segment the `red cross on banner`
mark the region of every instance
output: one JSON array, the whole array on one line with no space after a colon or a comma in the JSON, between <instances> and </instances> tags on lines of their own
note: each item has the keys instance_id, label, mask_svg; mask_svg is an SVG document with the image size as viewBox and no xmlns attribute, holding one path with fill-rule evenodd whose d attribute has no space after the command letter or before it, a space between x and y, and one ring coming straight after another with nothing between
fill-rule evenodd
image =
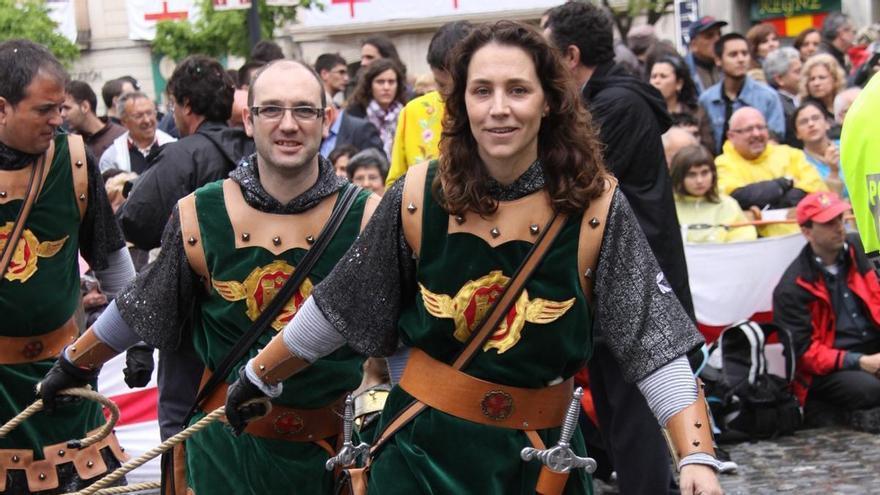
<instances>
[{"instance_id":1,"label":"red cross on banner","mask_svg":"<svg viewBox=\"0 0 880 495\"><path fill-rule=\"evenodd\" d=\"M168 1L162 1L162 11L155 13L145 13L143 18L147 21L176 20L186 20L188 16L188 11L168 11Z\"/></svg>"},{"instance_id":2,"label":"red cross on banner","mask_svg":"<svg viewBox=\"0 0 880 495\"><path fill-rule=\"evenodd\" d=\"M350 14L353 19L355 16L355 3L365 3L370 1L368 0L331 0L331 4L348 4L350 8Z\"/></svg>"}]
</instances>

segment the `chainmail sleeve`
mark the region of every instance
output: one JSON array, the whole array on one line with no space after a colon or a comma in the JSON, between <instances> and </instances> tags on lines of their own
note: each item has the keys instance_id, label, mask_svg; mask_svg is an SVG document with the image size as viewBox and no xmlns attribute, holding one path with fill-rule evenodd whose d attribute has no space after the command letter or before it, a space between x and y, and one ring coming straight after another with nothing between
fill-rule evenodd
<instances>
[{"instance_id":1,"label":"chainmail sleeve","mask_svg":"<svg viewBox=\"0 0 880 495\"><path fill-rule=\"evenodd\" d=\"M326 279L316 286L312 295L322 313L353 349L368 356L388 356L396 350L398 341L397 325L403 302L415 294L416 280L416 264L412 252L404 237L400 215L403 191L403 180L398 180L386 193L368 225Z\"/></svg>"},{"instance_id":2,"label":"chainmail sleeve","mask_svg":"<svg viewBox=\"0 0 880 495\"><path fill-rule=\"evenodd\" d=\"M125 321L148 345L164 350L175 350L179 345L193 314L196 292L199 288L198 276L192 271L184 251L178 210L176 204L163 233L160 253L156 260L138 275L132 283L117 297L116 301L120 314Z\"/></svg>"},{"instance_id":3,"label":"chainmail sleeve","mask_svg":"<svg viewBox=\"0 0 880 495\"><path fill-rule=\"evenodd\" d=\"M599 258L595 289L597 305L596 317L598 337L603 339L621 366L626 381L634 382L642 379L669 362L702 344L704 340L680 304L663 274L627 201L621 192L617 189L611 204Z\"/></svg>"}]
</instances>

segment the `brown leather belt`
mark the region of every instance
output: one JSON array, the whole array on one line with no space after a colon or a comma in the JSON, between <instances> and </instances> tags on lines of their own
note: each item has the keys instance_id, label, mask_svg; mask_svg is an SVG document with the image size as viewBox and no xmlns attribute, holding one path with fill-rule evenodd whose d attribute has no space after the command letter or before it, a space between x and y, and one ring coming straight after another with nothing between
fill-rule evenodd
<instances>
[{"instance_id":1,"label":"brown leather belt","mask_svg":"<svg viewBox=\"0 0 880 495\"><path fill-rule=\"evenodd\" d=\"M297 442L316 442L342 433L342 413L344 406L344 396L330 405L316 409L299 409L273 404L271 410L267 416L250 422L244 431L249 434L259 437ZM225 404L227 394L228 384L224 382L217 387L213 394L208 397L202 407L202 411L209 412ZM200 390L212 375L210 371L206 369L203 375Z\"/></svg>"},{"instance_id":2,"label":"brown leather belt","mask_svg":"<svg viewBox=\"0 0 880 495\"><path fill-rule=\"evenodd\" d=\"M559 384L539 389L530 389L501 385L475 378L434 359L419 349L413 348L399 385L408 393L428 406L459 418L482 424L521 430L539 430L561 426L571 399L573 380L569 379Z\"/></svg>"},{"instance_id":3,"label":"brown leather belt","mask_svg":"<svg viewBox=\"0 0 880 495\"><path fill-rule=\"evenodd\" d=\"M0 337L0 365L9 365L35 362L57 357L65 347L74 342L79 333L74 317L70 319L57 329L41 335L22 337L16 337L4 336Z\"/></svg>"},{"instance_id":4,"label":"brown leather belt","mask_svg":"<svg viewBox=\"0 0 880 495\"><path fill-rule=\"evenodd\" d=\"M115 434L111 434L86 448L78 449L67 447L67 441L43 447L43 460L34 460L34 451L27 449L0 449L0 493L6 490L7 470L25 470L30 493L59 488L59 481L56 466L65 463L73 462L76 472L80 479L88 480L108 472L108 468L100 452L103 448L108 447L119 462L124 463L129 458L119 444ZM94 434L97 430L89 432L87 436Z\"/></svg>"}]
</instances>

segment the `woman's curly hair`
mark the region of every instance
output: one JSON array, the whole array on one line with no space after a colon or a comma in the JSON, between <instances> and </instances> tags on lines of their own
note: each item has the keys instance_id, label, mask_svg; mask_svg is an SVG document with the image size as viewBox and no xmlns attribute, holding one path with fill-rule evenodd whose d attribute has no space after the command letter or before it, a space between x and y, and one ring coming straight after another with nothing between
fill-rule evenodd
<instances>
[{"instance_id":1,"label":"woman's curly hair","mask_svg":"<svg viewBox=\"0 0 880 495\"><path fill-rule=\"evenodd\" d=\"M435 198L451 215L470 211L483 215L492 214L497 208L497 201L490 196L487 187L490 178L479 156L478 146L471 130L465 99L469 66L475 51L491 43L522 48L533 61L549 110L542 120L538 136L538 156L543 166L547 189L555 212L575 215L585 210L591 200L603 192L605 172L600 145L589 115L582 105L576 84L570 73L562 64L558 54L537 31L527 25L510 21L479 25L456 46L448 60L452 83L445 97L446 107L441 141L438 173L432 185Z\"/></svg>"}]
</instances>

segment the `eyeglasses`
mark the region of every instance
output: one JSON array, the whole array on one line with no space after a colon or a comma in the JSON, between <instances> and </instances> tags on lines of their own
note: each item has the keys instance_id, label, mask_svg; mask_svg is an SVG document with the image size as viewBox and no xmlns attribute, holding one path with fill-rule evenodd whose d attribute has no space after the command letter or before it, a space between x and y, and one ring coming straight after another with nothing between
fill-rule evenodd
<instances>
[{"instance_id":1,"label":"eyeglasses","mask_svg":"<svg viewBox=\"0 0 880 495\"><path fill-rule=\"evenodd\" d=\"M731 132L738 134L749 134L755 131L764 132L768 130L767 126L762 124L758 124L738 129L730 129L730 133Z\"/></svg>"},{"instance_id":2,"label":"eyeglasses","mask_svg":"<svg viewBox=\"0 0 880 495\"><path fill-rule=\"evenodd\" d=\"M153 110L148 111L126 115L126 118L129 118L133 120L141 120L145 118L150 119L156 117L156 112Z\"/></svg>"},{"instance_id":3,"label":"eyeglasses","mask_svg":"<svg viewBox=\"0 0 880 495\"><path fill-rule=\"evenodd\" d=\"M813 116L809 117L800 118L796 120L796 125L799 126L806 125L812 122L818 122L825 119L824 115L818 114L814 114Z\"/></svg>"},{"instance_id":4,"label":"eyeglasses","mask_svg":"<svg viewBox=\"0 0 880 495\"><path fill-rule=\"evenodd\" d=\"M298 121L313 121L325 115L325 109L308 106L287 107L269 105L265 106L255 106L250 108L255 116L260 117L268 121L273 121L282 119L286 112L290 111L294 118Z\"/></svg>"}]
</instances>

